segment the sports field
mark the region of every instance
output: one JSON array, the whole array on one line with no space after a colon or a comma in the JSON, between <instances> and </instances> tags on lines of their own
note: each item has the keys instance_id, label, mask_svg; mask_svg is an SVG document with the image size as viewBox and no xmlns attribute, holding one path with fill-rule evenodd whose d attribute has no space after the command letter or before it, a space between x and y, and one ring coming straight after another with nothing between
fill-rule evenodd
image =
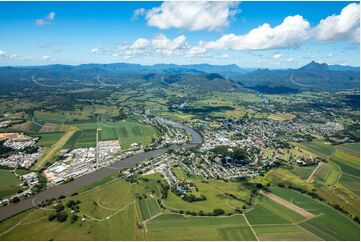
<instances>
[{"instance_id":1,"label":"sports field","mask_svg":"<svg viewBox=\"0 0 361 242\"><path fill-rule=\"evenodd\" d=\"M20 179L10 170L0 169L0 198L16 193L17 191L18 186L20 182Z\"/></svg>"}]
</instances>

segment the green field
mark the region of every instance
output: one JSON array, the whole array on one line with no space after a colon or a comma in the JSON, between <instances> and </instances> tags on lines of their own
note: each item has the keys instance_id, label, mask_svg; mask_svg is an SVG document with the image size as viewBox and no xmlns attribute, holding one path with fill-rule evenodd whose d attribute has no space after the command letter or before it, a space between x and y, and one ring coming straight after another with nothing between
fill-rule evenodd
<instances>
[{"instance_id":1,"label":"green field","mask_svg":"<svg viewBox=\"0 0 361 242\"><path fill-rule=\"evenodd\" d=\"M347 188L353 192L357 195L360 196L360 179L357 177L346 174L342 174L341 178L339 182L345 186Z\"/></svg>"},{"instance_id":2,"label":"green field","mask_svg":"<svg viewBox=\"0 0 361 242\"><path fill-rule=\"evenodd\" d=\"M250 228L247 224L243 216L239 215L227 217L185 217L181 215L171 214L165 214L155 218L146 224L147 230L147 239L152 240L256 240L256 239Z\"/></svg>"},{"instance_id":3,"label":"green field","mask_svg":"<svg viewBox=\"0 0 361 242\"><path fill-rule=\"evenodd\" d=\"M359 156L356 156L351 153L348 153L340 149L337 149L335 153L331 156L330 160L340 166L343 172L346 173L351 174L349 175L359 176L360 172L360 160Z\"/></svg>"},{"instance_id":4,"label":"green field","mask_svg":"<svg viewBox=\"0 0 361 242\"><path fill-rule=\"evenodd\" d=\"M80 134L76 141L72 141L68 146L81 147L86 147L95 146L96 134L96 129L100 127L101 131L99 134L99 140L119 140L121 144L122 148L126 149L133 143L139 143L144 145L152 142L152 138L157 138L157 132L153 127L129 120L130 121L121 121L109 123L103 122L86 122L72 123L71 125L83 130L84 134Z\"/></svg>"},{"instance_id":5,"label":"green field","mask_svg":"<svg viewBox=\"0 0 361 242\"><path fill-rule=\"evenodd\" d=\"M289 171L285 169L279 168L275 169L273 169L268 172L264 177L264 179L265 183L269 182L275 184L282 184L286 186L292 186L300 188L307 191L311 191L313 187L312 184L307 183L306 181L295 175Z\"/></svg>"},{"instance_id":6,"label":"green field","mask_svg":"<svg viewBox=\"0 0 361 242\"><path fill-rule=\"evenodd\" d=\"M339 167L333 163L329 162L331 163L324 163L320 165L319 166L313 175L311 179L312 181L320 183L325 185L329 185L336 184L341 174Z\"/></svg>"},{"instance_id":7,"label":"green field","mask_svg":"<svg viewBox=\"0 0 361 242\"><path fill-rule=\"evenodd\" d=\"M304 219L302 216L279 204L263 196L259 195L257 199L256 205L249 211L245 215L251 225L279 224L286 224L298 222Z\"/></svg>"},{"instance_id":8,"label":"green field","mask_svg":"<svg viewBox=\"0 0 361 242\"><path fill-rule=\"evenodd\" d=\"M250 194L250 190L245 186L241 183L231 182L225 182L221 180L210 180L206 183L205 183L198 179L191 179L191 180L199 190L198 192L192 192L197 196L204 195L207 199L204 201L199 201L191 203L185 201L181 198L177 196L172 192L169 192L168 197L164 202L165 207L173 209L180 210L196 212L202 211L206 213L211 213L214 209L221 208L227 213L232 213L237 208L241 208L249 200ZM235 199L227 195L226 193L232 194L239 199Z\"/></svg>"},{"instance_id":9,"label":"green field","mask_svg":"<svg viewBox=\"0 0 361 242\"><path fill-rule=\"evenodd\" d=\"M319 216L309 220L299 223L300 226L315 234L321 238L325 240L359 240L359 232L360 228L358 224L345 215L326 204L310 197L310 196L303 194L293 190L280 188L276 187L271 188L272 193L276 194L284 199L289 201L300 207L305 209Z\"/></svg>"},{"instance_id":10,"label":"green field","mask_svg":"<svg viewBox=\"0 0 361 242\"><path fill-rule=\"evenodd\" d=\"M321 240L318 236L296 225L290 224L284 224L280 225L263 225L253 226L254 231L256 232L257 236L260 240L267 241L301 241L299 240L306 241L314 241Z\"/></svg>"},{"instance_id":11,"label":"green field","mask_svg":"<svg viewBox=\"0 0 361 242\"><path fill-rule=\"evenodd\" d=\"M19 183L20 183L20 179L10 170L0 169L0 198L13 194L17 192Z\"/></svg>"},{"instance_id":12,"label":"green field","mask_svg":"<svg viewBox=\"0 0 361 242\"><path fill-rule=\"evenodd\" d=\"M30 136L35 137L40 137L40 138L37 144L40 146L46 147L50 147L60 139L64 134L64 132L51 132L47 133L42 133L30 134Z\"/></svg>"},{"instance_id":13,"label":"green field","mask_svg":"<svg viewBox=\"0 0 361 242\"><path fill-rule=\"evenodd\" d=\"M0 228L0 240L143 240L142 231L137 226L137 218L135 205L129 185L122 181L115 181L100 188L87 191L88 192L63 200L64 205L68 199L80 200L80 212L77 214L81 217L76 223L70 223L70 217L63 224L56 221L49 222L47 219L48 215L55 212L48 210L38 210L32 209L28 211L10 218L2 222ZM8 232L4 232L19 222L21 223ZM70 209L65 209L69 217L71 216ZM84 222L80 219L84 217Z\"/></svg>"},{"instance_id":14,"label":"green field","mask_svg":"<svg viewBox=\"0 0 361 242\"><path fill-rule=\"evenodd\" d=\"M299 147L313 153L318 156L326 159L335 152L335 148L329 144L322 140L315 140L311 142L298 144Z\"/></svg>"},{"instance_id":15,"label":"green field","mask_svg":"<svg viewBox=\"0 0 361 242\"><path fill-rule=\"evenodd\" d=\"M316 167L317 166L309 166L303 167L297 166L290 170L290 172L299 177L302 179L307 180L307 179L312 173Z\"/></svg>"},{"instance_id":16,"label":"green field","mask_svg":"<svg viewBox=\"0 0 361 242\"><path fill-rule=\"evenodd\" d=\"M138 200L138 204L139 208L142 218L143 221L147 220L155 216L160 213L160 208L157 202L154 198L145 198L147 199L142 199Z\"/></svg>"},{"instance_id":17,"label":"green field","mask_svg":"<svg viewBox=\"0 0 361 242\"><path fill-rule=\"evenodd\" d=\"M50 123L62 124L65 121L66 117L66 116L62 114L58 114L49 112L34 112L35 116L34 118L36 122L41 123L49 122Z\"/></svg>"}]
</instances>

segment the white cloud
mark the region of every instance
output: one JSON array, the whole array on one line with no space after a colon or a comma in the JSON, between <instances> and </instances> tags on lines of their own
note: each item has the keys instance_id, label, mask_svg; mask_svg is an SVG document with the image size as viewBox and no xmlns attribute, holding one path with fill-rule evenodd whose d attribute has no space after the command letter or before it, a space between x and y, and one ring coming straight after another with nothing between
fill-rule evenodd
<instances>
[{"instance_id":1,"label":"white cloud","mask_svg":"<svg viewBox=\"0 0 361 242\"><path fill-rule=\"evenodd\" d=\"M50 59L50 57L48 56L42 56L40 59L44 61L49 61Z\"/></svg>"},{"instance_id":2,"label":"white cloud","mask_svg":"<svg viewBox=\"0 0 361 242\"><path fill-rule=\"evenodd\" d=\"M273 28L267 23L253 29L246 34L242 35L228 34L215 41L205 42L203 44L206 48L215 49L245 50L260 50L281 48L298 47L309 38L309 33L310 26L309 22L299 15L286 17L281 24Z\"/></svg>"},{"instance_id":3,"label":"white cloud","mask_svg":"<svg viewBox=\"0 0 361 242\"><path fill-rule=\"evenodd\" d=\"M203 47L198 46L194 46L192 47L186 52L185 56L190 57L191 57L203 54L207 52L207 49Z\"/></svg>"},{"instance_id":4,"label":"white cloud","mask_svg":"<svg viewBox=\"0 0 361 242\"><path fill-rule=\"evenodd\" d=\"M343 8L339 15L333 15L321 20L318 26L316 26L314 30L316 38L319 40L324 41L350 40L356 43L360 43L360 7L358 3L352 3Z\"/></svg>"},{"instance_id":5,"label":"white cloud","mask_svg":"<svg viewBox=\"0 0 361 242\"><path fill-rule=\"evenodd\" d=\"M144 15L146 13L146 9L142 8L138 8L140 9L136 9L133 13L132 19L135 20L140 16Z\"/></svg>"},{"instance_id":6,"label":"white cloud","mask_svg":"<svg viewBox=\"0 0 361 242\"><path fill-rule=\"evenodd\" d=\"M288 57L287 62L294 62L294 59L293 58L289 58Z\"/></svg>"},{"instance_id":7,"label":"white cloud","mask_svg":"<svg viewBox=\"0 0 361 242\"><path fill-rule=\"evenodd\" d=\"M41 19L37 19L35 22L35 24L39 26L43 26L43 25L52 23L55 19L55 15L56 15L54 11L51 12L45 17Z\"/></svg>"},{"instance_id":8,"label":"white cloud","mask_svg":"<svg viewBox=\"0 0 361 242\"><path fill-rule=\"evenodd\" d=\"M90 52L93 54L98 54L99 50L98 48L93 48Z\"/></svg>"},{"instance_id":9,"label":"white cloud","mask_svg":"<svg viewBox=\"0 0 361 242\"><path fill-rule=\"evenodd\" d=\"M0 58L4 58L8 57L7 53L4 51L0 49Z\"/></svg>"},{"instance_id":10,"label":"white cloud","mask_svg":"<svg viewBox=\"0 0 361 242\"><path fill-rule=\"evenodd\" d=\"M278 59L282 57L283 55L280 53L276 53L272 55L273 60L274 59Z\"/></svg>"},{"instance_id":11,"label":"white cloud","mask_svg":"<svg viewBox=\"0 0 361 242\"><path fill-rule=\"evenodd\" d=\"M162 29L176 28L194 31L205 30L213 31L222 29L227 26L232 18L240 11L238 8L239 2L221 2L203 1L189 2L191 1L183 2L175 2L163 2L160 7L156 7L146 11L140 9L133 13L137 16L144 14L149 26L153 26Z\"/></svg>"},{"instance_id":12,"label":"white cloud","mask_svg":"<svg viewBox=\"0 0 361 242\"><path fill-rule=\"evenodd\" d=\"M151 41L153 48L157 49L170 50L174 50L183 48L187 46L186 37L183 35L181 35L172 40L167 38L164 34L162 34L155 36Z\"/></svg>"},{"instance_id":13,"label":"white cloud","mask_svg":"<svg viewBox=\"0 0 361 242\"><path fill-rule=\"evenodd\" d=\"M148 40L143 38L140 38L136 40L133 44L128 47L131 49L143 49L147 47L149 43L149 41Z\"/></svg>"}]
</instances>

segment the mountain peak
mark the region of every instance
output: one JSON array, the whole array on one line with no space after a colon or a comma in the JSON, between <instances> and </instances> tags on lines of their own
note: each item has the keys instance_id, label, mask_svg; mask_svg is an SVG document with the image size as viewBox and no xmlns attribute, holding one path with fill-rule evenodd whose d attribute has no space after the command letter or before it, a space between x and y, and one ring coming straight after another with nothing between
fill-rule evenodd
<instances>
[{"instance_id":1,"label":"mountain peak","mask_svg":"<svg viewBox=\"0 0 361 242\"><path fill-rule=\"evenodd\" d=\"M329 70L329 68L327 64L325 63L318 63L314 61L311 61L310 63L300 68L300 70L318 71L325 71Z\"/></svg>"}]
</instances>

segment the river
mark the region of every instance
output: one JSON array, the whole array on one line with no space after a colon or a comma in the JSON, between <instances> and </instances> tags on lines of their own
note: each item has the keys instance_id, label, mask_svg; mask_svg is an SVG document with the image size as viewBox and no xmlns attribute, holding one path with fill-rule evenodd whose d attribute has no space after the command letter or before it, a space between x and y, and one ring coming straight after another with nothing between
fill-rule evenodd
<instances>
[{"instance_id":1,"label":"river","mask_svg":"<svg viewBox=\"0 0 361 242\"><path fill-rule=\"evenodd\" d=\"M77 178L70 182L52 187L45 190L31 197L23 199L15 204L10 204L4 207L0 207L0 221L1 221L14 215L29 209L42 202L48 199L57 198L61 195L71 194L86 186L111 175L118 173L120 169L130 167L138 163L150 158L162 155L172 148L163 148L141 153L135 155L118 161L112 164L108 167L104 167L93 172ZM202 143L202 136L196 131L189 127L169 120L161 119L163 121L175 127L180 128L186 131L191 135L192 139L189 144L184 145L185 148L192 148Z\"/></svg>"}]
</instances>

